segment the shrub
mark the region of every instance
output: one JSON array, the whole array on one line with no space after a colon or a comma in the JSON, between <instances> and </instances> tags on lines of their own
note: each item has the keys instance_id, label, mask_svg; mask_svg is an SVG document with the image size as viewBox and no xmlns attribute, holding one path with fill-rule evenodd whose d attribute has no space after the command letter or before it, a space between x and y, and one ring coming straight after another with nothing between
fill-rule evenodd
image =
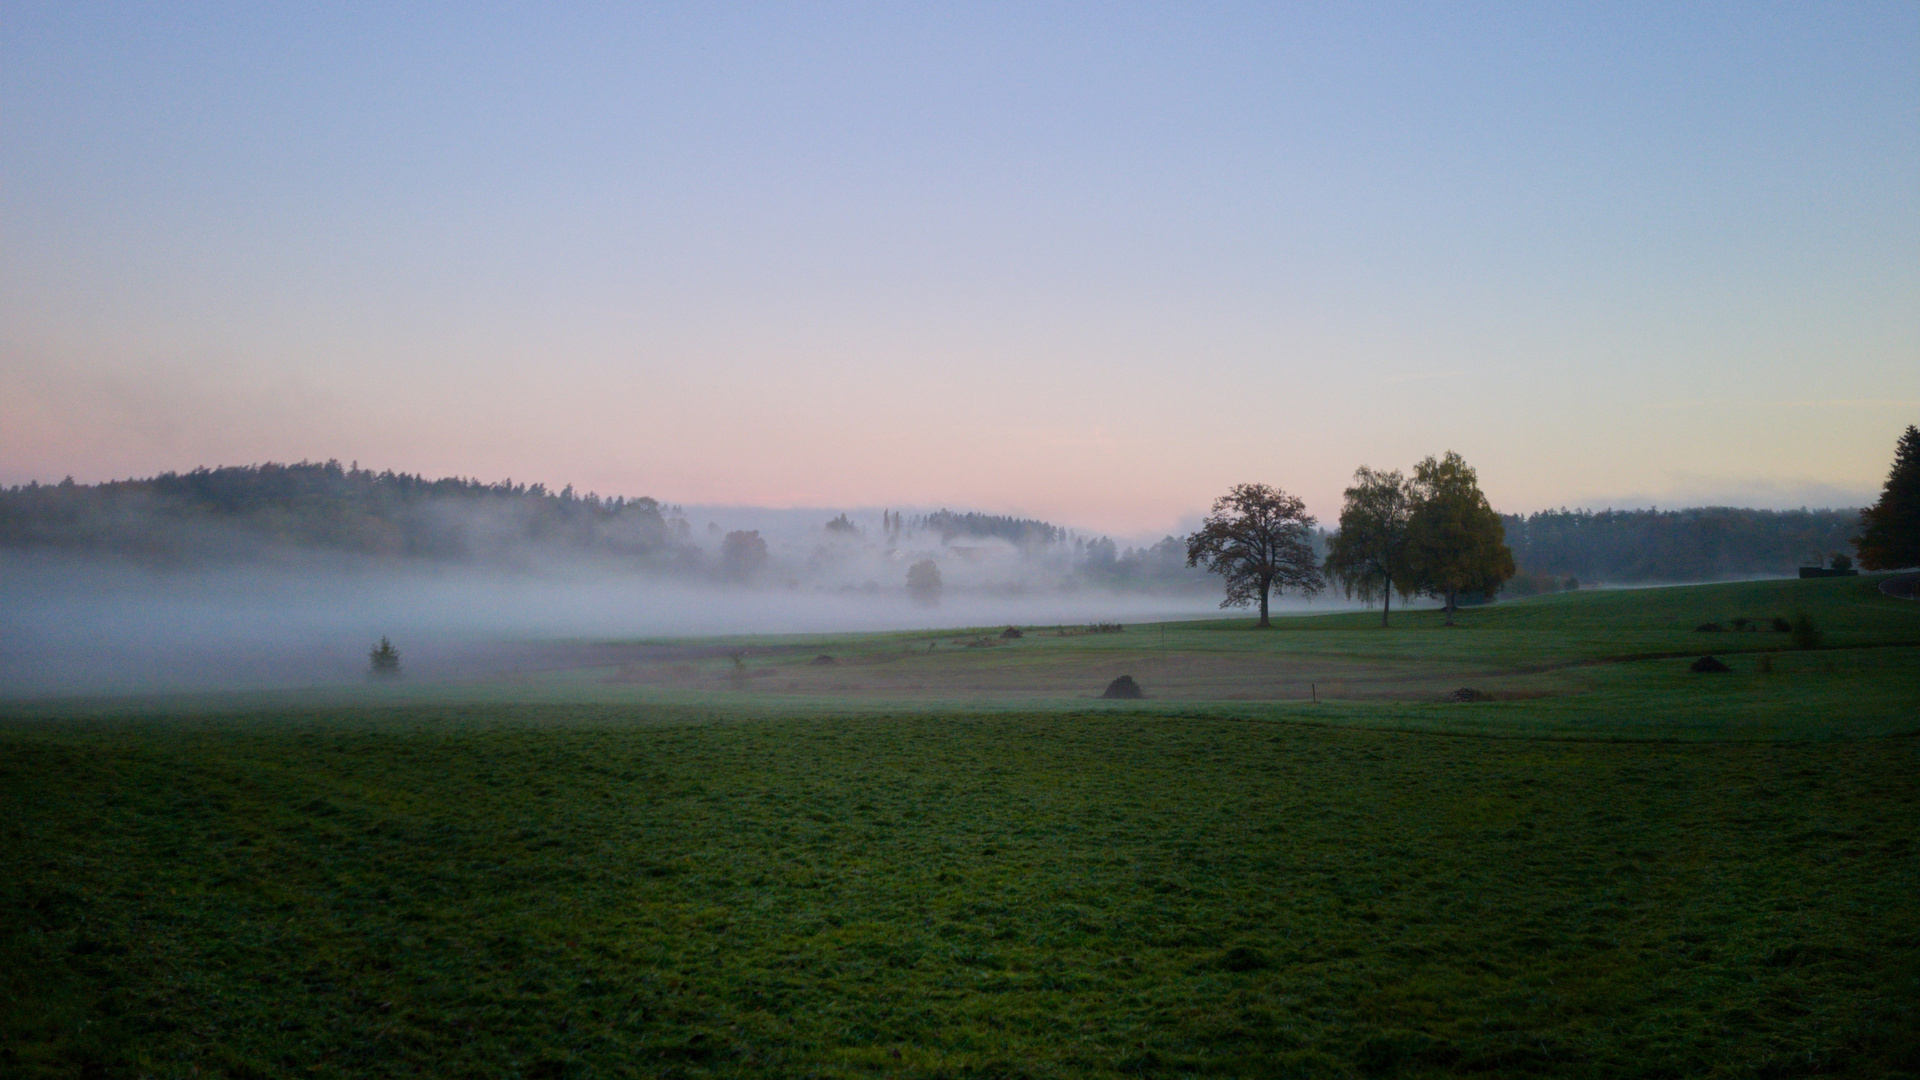
<instances>
[{"instance_id":1,"label":"shrub","mask_svg":"<svg viewBox=\"0 0 1920 1080\"><path fill-rule=\"evenodd\" d=\"M1773 632L1786 633L1791 632L1792 628L1792 624L1785 618L1777 616L1771 619L1771 628Z\"/></svg>"},{"instance_id":2,"label":"shrub","mask_svg":"<svg viewBox=\"0 0 1920 1080\"><path fill-rule=\"evenodd\" d=\"M1796 615L1790 627L1794 646L1802 650L1818 648L1821 643L1821 634L1811 619L1804 611Z\"/></svg>"},{"instance_id":3,"label":"shrub","mask_svg":"<svg viewBox=\"0 0 1920 1080\"><path fill-rule=\"evenodd\" d=\"M1730 620L1733 630L1737 632L1742 632L1746 631L1751 621L1745 617L1736 617Z\"/></svg>"},{"instance_id":4,"label":"shrub","mask_svg":"<svg viewBox=\"0 0 1920 1080\"><path fill-rule=\"evenodd\" d=\"M1582 586L1577 576L1569 575L1561 582L1561 587L1563 591L1576 591Z\"/></svg>"},{"instance_id":5,"label":"shrub","mask_svg":"<svg viewBox=\"0 0 1920 1080\"><path fill-rule=\"evenodd\" d=\"M1551 575L1522 569L1500 587L1500 591L1506 595L1516 598L1521 598L1558 591L1561 585Z\"/></svg>"}]
</instances>

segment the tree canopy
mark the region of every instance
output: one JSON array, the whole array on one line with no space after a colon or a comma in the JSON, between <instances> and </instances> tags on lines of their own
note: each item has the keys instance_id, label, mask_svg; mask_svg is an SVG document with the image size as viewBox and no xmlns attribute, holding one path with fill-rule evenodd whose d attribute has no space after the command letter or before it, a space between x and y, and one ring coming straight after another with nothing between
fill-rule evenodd
<instances>
[{"instance_id":1,"label":"tree canopy","mask_svg":"<svg viewBox=\"0 0 1920 1080\"><path fill-rule=\"evenodd\" d=\"M1909 425L1897 443L1894 461L1880 497L1875 505L1861 511L1861 533L1854 541L1862 566L1869 570L1886 570L1920 565L1920 428Z\"/></svg>"},{"instance_id":2,"label":"tree canopy","mask_svg":"<svg viewBox=\"0 0 1920 1080\"><path fill-rule=\"evenodd\" d=\"M1267 484L1240 484L1216 500L1201 529L1187 537L1187 566L1201 565L1224 578L1226 593L1220 607L1244 607L1258 601L1260 627L1269 627L1269 592L1292 589L1311 596L1325 586L1310 541L1316 519L1305 513L1303 501Z\"/></svg>"},{"instance_id":3,"label":"tree canopy","mask_svg":"<svg viewBox=\"0 0 1920 1080\"><path fill-rule=\"evenodd\" d=\"M1447 623L1451 626L1460 593L1467 592L1493 593L1516 572L1513 556L1504 541L1503 523L1477 485L1477 474L1458 453L1449 451L1441 458L1428 457L1415 466L1413 479L1414 503L1408 523L1404 572L1409 589L1444 598Z\"/></svg>"},{"instance_id":4,"label":"tree canopy","mask_svg":"<svg viewBox=\"0 0 1920 1080\"><path fill-rule=\"evenodd\" d=\"M1338 532L1329 540L1325 571L1342 585L1346 595L1371 603L1376 598L1383 600L1382 627L1389 625L1391 595L1396 579L1407 580L1402 572L1414 499L1412 484L1398 471L1377 471L1363 465L1354 473L1354 486L1347 488Z\"/></svg>"}]
</instances>

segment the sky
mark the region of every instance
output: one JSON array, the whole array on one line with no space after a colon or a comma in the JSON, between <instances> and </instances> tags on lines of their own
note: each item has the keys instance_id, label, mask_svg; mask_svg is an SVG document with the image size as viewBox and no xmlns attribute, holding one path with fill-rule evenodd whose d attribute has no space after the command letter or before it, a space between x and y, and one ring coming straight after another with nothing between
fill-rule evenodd
<instances>
[{"instance_id":1,"label":"sky","mask_svg":"<svg viewBox=\"0 0 1920 1080\"><path fill-rule=\"evenodd\" d=\"M382 469L534 481L687 504L971 508L1138 536L1176 528L1236 482L1276 483L1332 522L1351 472L1459 450L1501 511L1612 505L1856 506L1874 498L1903 427L1920 421L1920 4L1098 5L39 4L9 0L0 29L0 483L137 476L207 465L336 458Z\"/></svg>"}]
</instances>

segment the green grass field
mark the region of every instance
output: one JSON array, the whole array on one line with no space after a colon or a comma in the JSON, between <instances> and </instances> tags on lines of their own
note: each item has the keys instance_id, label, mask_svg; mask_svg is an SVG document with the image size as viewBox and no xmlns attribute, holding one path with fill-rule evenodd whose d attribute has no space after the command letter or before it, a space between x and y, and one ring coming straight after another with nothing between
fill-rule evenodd
<instances>
[{"instance_id":1,"label":"green grass field","mask_svg":"<svg viewBox=\"0 0 1920 1080\"><path fill-rule=\"evenodd\" d=\"M1571 594L1465 611L1456 630L1430 612L1290 618L1268 633L1235 619L968 646L977 631L580 647L576 658L510 680L260 695L12 703L0 725L0 1076L1368 1076L1372 1075L1743 1076L1920 1075L1920 605L1880 597L1865 578ZM1807 612L1822 630L1822 648L1799 651L1783 633L1697 633L1695 625ZM1121 672L1148 688L1142 703L1094 699ZM1695 676L1686 664L1710 650L1735 670ZM1495 700L1444 703L1462 685Z\"/></svg>"}]
</instances>

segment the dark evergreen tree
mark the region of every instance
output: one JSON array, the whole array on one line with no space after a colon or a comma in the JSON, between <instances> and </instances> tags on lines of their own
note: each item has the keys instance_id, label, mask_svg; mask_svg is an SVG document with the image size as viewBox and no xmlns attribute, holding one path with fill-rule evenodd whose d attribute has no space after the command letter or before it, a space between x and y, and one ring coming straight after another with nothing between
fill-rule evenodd
<instances>
[{"instance_id":1,"label":"dark evergreen tree","mask_svg":"<svg viewBox=\"0 0 1920 1080\"><path fill-rule=\"evenodd\" d=\"M1887 570L1920 565L1920 429L1910 424L1898 441L1893 464L1880 497L1874 506L1861 511L1861 533L1854 541L1862 566L1869 570Z\"/></svg>"},{"instance_id":2,"label":"dark evergreen tree","mask_svg":"<svg viewBox=\"0 0 1920 1080\"><path fill-rule=\"evenodd\" d=\"M377 678L390 678L400 675L400 654L396 647L392 645L388 638L383 636L377 645L369 651L370 676Z\"/></svg>"}]
</instances>

